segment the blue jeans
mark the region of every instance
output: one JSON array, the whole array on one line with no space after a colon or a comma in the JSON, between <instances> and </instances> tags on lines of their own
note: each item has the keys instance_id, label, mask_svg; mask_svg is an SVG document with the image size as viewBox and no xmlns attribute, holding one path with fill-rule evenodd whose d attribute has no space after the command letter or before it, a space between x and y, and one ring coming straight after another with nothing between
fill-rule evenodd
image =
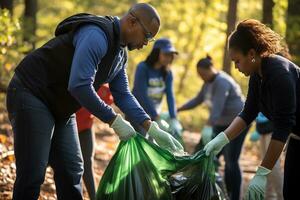
<instances>
[{"instance_id":1,"label":"blue jeans","mask_svg":"<svg viewBox=\"0 0 300 200\"><path fill-rule=\"evenodd\" d=\"M244 140L247 133L249 129L249 127L248 127L236 138L224 147L220 154L224 155L225 165L225 182L227 191L229 196L231 200L239 200L240 198L240 193L242 181L242 174L238 163ZM222 131L223 131L229 126L214 126L213 128L213 132L214 136L215 136Z\"/></svg>"},{"instance_id":2,"label":"blue jeans","mask_svg":"<svg viewBox=\"0 0 300 200\"><path fill-rule=\"evenodd\" d=\"M83 199L82 194L82 185L81 180L83 172L83 166L82 155L79 142L75 116L74 114L70 118L64 119L55 119L45 104L31 93L28 89L23 86L19 79L15 75L9 84L7 95L7 108L14 134L14 149L16 161L16 179L14 184L13 197L14 200L23 199L38 199L41 185L44 181L45 174L48 164L53 168L54 176L58 199Z\"/></svg>"},{"instance_id":3,"label":"blue jeans","mask_svg":"<svg viewBox=\"0 0 300 200\"><path fill-rule=\"evenodd\" d=\"M86 129L80 132L79 133L79 137L82 153L83 154L84 166L83 180L90 198L90 200L94 200L96 196L96 190L94 172L94 153L95 139L95 135L92 130L91 127L90 129Z\"/></svg>"}]
</instances>

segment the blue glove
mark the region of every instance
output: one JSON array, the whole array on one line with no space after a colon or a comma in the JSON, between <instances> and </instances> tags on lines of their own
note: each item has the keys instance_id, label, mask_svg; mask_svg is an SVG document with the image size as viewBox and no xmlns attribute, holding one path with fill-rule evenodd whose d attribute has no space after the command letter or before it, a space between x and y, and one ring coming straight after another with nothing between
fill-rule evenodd
<instances>
[{"instance_id":1,"label":"blue glove","mask_svg":"<svg viewBox=\"0 0 300 200\"><path fill-rule=\"evenodd\" d=\"M119 113L111 125L111 129L112 127L118 136L119 136L120 140L126 140L136 135L136 131L135 130L128 121L124 120L122 116Z\"/></svg>"},{"instance_id":2,"label":"blue glove","mask_svg":"<svg viewBox=\"0 0 300 200\"><path fill-rule=\"evenodd\" d=\"M152 122L149 129L147 133L154 139L159 146L165 149L166 149L172 153L180 155L183 155L184 153L184 149L180 143L170 134L160 129L156 122Z\"/></svg>"},{"instance_id":3,"label":"blue glove","mask_svg":"<svg viewBox=\"0 0 300 200\"><path fill-rule=\"evenodd\" d=\"M250 141L255 142L259 140L260 138L260 134L256 131L255 131L251 134L250 139Z\"/></svg>"},{"instance_id":4,"label":"blue glove","mask_svg":"<svg viewBox=\"0 0 300 200\"><path fill-rule=\"evenodd\" d=\"M263 200L264 198L265 191L267 179L267 175L271 173L271 170L261 166L259 166L257 171L255 175L250 182L248 188L244 197L244 200Z\"/></svg>"},{"instance_id":5,"label":"blue glove","mask_svg":"<svg viewBox=\"0 0 300 200\"><path fill-rule=\"evenodd\" d=\"M202 130L201 131L201 135L202 133L201 138L202 142L205 146L210 140L211 142L213 132L212 129L212 127L210 126L204 126Z\"/></svg>"},{"instance_id":6,"label":"blue glove","mask_svg":"<svg viewBox=\"0 0 300 200\"><path fill-rule=\"evenodd\" d=\"M208 156L212 153L212 154L217 155L228 142L229 144L229 140L224 132L221 132L212 140L207 144L204 147L205 154Z\"/></svg>"}]
</instances>

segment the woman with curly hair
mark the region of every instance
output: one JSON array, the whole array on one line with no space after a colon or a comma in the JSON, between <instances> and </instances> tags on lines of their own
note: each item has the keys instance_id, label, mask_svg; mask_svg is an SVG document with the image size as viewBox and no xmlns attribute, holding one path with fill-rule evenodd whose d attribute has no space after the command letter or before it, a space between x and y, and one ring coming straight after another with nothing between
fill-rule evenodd
<instances>
[{"instance_id":1,"label":"woman with curly hair","mask_svg":"<svg viewBox=\"0 0 300 200\"><path fill-rule=\"evenodd\" d=\"M237 69L245 75L250 77L248 88L248 95L242 112L237 116L226 130L220 133L204 147L207 155L212 153L216 154L228 143L239 135L256 117L259 112L262 112L274 125L273 135L267 151L262 161L248 187L245 197L245 199L263 199L267 178L283 149L286 142L287 144L287 150L285 162L283 195L285 199L293 199L299 194L298 187L294 184L300 179L300 164L298 161L298 154L300 150L300 106L300 70L298 66L282 56L276 55L282 49L280 36L265 25L256 20L249 19L239 23L236 29L229 37L229 54Z\"/></svg>"}]
</instances>

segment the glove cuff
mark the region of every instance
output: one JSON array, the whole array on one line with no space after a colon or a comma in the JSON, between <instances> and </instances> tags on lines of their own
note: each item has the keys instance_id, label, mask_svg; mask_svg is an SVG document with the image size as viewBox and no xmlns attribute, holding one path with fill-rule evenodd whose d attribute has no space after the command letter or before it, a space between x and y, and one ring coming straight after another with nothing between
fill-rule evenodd
<instances>
[{"instance_id":1,"label":"glove cuff","mask_svg":"<svg viewBox=\"0 0 300 200\"><path fill-rule=\"evenodd\" d=\"M260 175L265 176L271 173L271 170L266 168L262 166L259 166L256 172L256 175Z\"/></svg>"},{"instance_id":2,"label":"glove cuff","mask_svg":"<svg viewBox=\"0 0 300 200\"><path fill-rule=\"evenodd\" d=\"M122 116L119 114L117 114L117 115L113 122L110 126L112 128L114 128L121 120L122 122Z\"/></svg>"},{"instance_id":3,"label":"glove cuff","mask_svg":"<svg viewBox=\"0 0 300 200\"><path fill-rule=\"evenodd\" d=\"M212 129L212 127L208 125L204 125L203 129Z\"/></svg>"},{"instance_id":4,"label":"glove cuff","mask_svg":"<svg viewBox=\"0 0 300 200\"><path fill-rule=\"evenodd\" d=\"M159 127L157 123L158 122L152 121L150 126L147 132L147 134L148 134L153 137L153 135L155 135L157 129L159 129Z\"/></svg>"},{"instance_id":5,"label":"glove cuff","mask_svg":"<svg viewBox=\"0 0 300 200\"><path fill-rule=\"evenodd\" d=\"M225 133L225 132L222 131L222 132L218 134L223 138L224 144L228 144L230 141Z\"/></svg>"}]
</instances>

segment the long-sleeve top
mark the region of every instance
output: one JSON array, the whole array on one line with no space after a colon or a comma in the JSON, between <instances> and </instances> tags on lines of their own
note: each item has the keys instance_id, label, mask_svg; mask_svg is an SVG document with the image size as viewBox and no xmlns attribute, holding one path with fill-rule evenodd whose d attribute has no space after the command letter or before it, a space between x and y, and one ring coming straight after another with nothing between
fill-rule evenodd
<instances>
[{"instance_id":1,"label":"long-sleeve top","mask_svg":"<svg viewBox=\"0 0 300 200\"><path fill-rule=\"evenodd\" d=\"M290 61L280 56L276 56L266 57L262 59L261 66L262 78L256 73L250 76L246 102L243 110L239 116L249 125L256 117L259 112L262 112L267 118L273 122L274 128L272 136L273 139L285 142L288 136L292 132L300 136L300 109L298 105L300 105L300 71L299 67Z\"/></svg>"},{"instance_id":2,"label":"long-sleeve top","mask_svg":"<svg viewBox=\"0 0 300 200\"><path fill-rule=\"evenodd\" d=\"M240 86L235 82L233 78L224 72L220 71L216 76L212 82L208 82L203 85L199 93L192 99L186 103L181 107L182 110L186 110L191 109L205 102L209 105L210 109L210 116L208 122L212 125L226 126L230 124L235 117L240 113L243 107L244 103L244 98L241 91Z\"/></svg>"},{"instance_id":3,"label":"long-sleeve top","mask_svg":"<svg viewBox=\"0 0 300 200\"><path fill-rule=\"evenodd\" d=\"M153 119L158 116L161 110L161 105L164 94L166 94L169 113L171 118L176 118L176 108L174 95L173 88L173 76L172 71L168 71L165 79L163 78L163 74L160 69L155 69L144 62L138 64L136 71L133 90L132 92L142 106L149 115Z\"/></svg>"},{"instance_id":4,"label":"long-sleeve top","mask_svg":"<svg viewBox=\"0 0 300 200\"><path fill-rule=\"evenodd\" d=\"M105 122L111 121L115 115L113 109L102 101L97 94L93 86L93 82L94 82L98 64L107 52L108 46L108 40L103 30L98 26L90 24L80 27L76 32L73 39L73 44L75 48L75 51L72 63L68 89L74 98L84 107L95 116ZM125 47L121 47L118 55L113 62L113 65L110 73L105 82L110 84L110 89L114 98L115 104L133 121L140 124L145 120L150 118L139 104L133 95L131 94L128 83L128 78L126 72L127 59L125 59L127 51Z\"/></svg>"}]
</instances>

